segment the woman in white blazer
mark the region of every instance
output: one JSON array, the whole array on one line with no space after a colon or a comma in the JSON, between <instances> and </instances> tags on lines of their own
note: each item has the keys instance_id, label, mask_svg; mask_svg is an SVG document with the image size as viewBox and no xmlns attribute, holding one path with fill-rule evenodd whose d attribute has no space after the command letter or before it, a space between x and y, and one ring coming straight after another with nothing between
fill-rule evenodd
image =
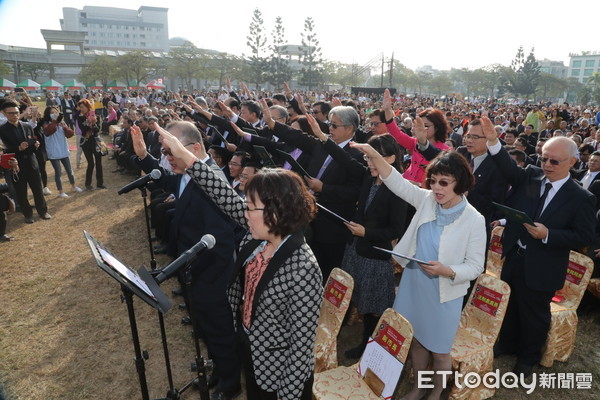
<instances>
[{"instance_id":1,"label":"woman in white blazer","mask_svg":"<svg viewBox=\"0 0 600 400\"><path fill-rule=\"evenodd\" d=\"M415 331L410 353L416 379L413 389L406 395L405 399L420 399L426 390L417 387L419 371L425 370L432 358L433 371L451 371L451 349L460 320L463 298L471 282L483 271L486 240L484 217L466 201L465 193L474 185L474 178L470 168L463 156L455 152L444 151L427 166L424 188L420 188L403 178L400 173L391 168L379 154L368 145L351 144L366 154L379 171L383 182L392 192L416 208L416 213L403 237L393 250L398 253L424 261L430 265L395 257L405 268L393 308L410 321ZM434 388L428 398L439 398L444 386L445 375L435 374L433 378Z\"/></svg>"}]
</instances>

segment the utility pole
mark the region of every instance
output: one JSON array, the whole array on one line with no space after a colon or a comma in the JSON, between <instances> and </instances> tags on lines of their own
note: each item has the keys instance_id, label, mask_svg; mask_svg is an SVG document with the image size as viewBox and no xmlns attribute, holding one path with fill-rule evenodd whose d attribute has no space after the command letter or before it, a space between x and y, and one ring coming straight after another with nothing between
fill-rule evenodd
<instances>
[{"instance_id":1,"label":"utility pole","mask_svg":"<svg viewBox=\"0 0 600 400\"><path fill-rule=\"evenodd\" d=\"M392 53L392 55L390 65L389 82L389 87L391 88L392 86L393 67L394 65L394 53Z\"/></svg>"},{"instance_id":2,"label":"utility pole","mask_svg":"<svg viewBox=\"0 0 600 400\"><path fill-rule=\"evenodd\" d=\"M384 64L385 62L384 55L382 52L381 67L381 72L380 87L383 87L384 71Z\"/></svg>"}]
</instances>

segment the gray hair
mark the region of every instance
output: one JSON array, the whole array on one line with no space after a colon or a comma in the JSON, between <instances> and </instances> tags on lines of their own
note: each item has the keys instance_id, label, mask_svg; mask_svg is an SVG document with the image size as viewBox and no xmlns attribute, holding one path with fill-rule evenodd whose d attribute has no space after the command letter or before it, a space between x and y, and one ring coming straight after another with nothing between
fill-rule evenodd
<instances>
[{"instance_id":1,"label":"gray hair","mask_svg":"<svg viewBox=\"0 0 600 400\"><path fill-rule=\"evenodd\" d=\"M199 143L203 146L202 138L200 132L192 122L186 121L174 121L167 124L166 130L178 137L178 138L183 144L184 142L191 143Z\"/></svg>"},{"instance_id":2,"label":"gray hair","mask_svg":"<svg viewBox=\"0 0 600 400\"><path fill-rule=\"evenodd\" d=\"M360 119L358 114L356 110L352 107L348 106L338 106L331 109L328 115L328 119L331 120L333 115L339 118L343 125L352 125L355 131L358 128Z\"/></svg>"},{"instance_id":3,"label":"gray hair","mask_svg":"<svg viewBox=\"0 0 600 400\"><path fill-rule=\"evenodd\" d=\"M279 114L279 118L284 119L287 121L289 117L289 113L285 107L278 105L274 105L269 108L271 111L276 110Z\"/></svg>"},{"instance_id":4,"label":"gray hair","mask_svg":"<svg viewBox=\"0 0 600 400\"><path fill-rule=\"evenodd\" d=\"M573 140L567 137L560 136L556 137L553 137L544 143L542 150L546 147L555 143L559 144L563 142L563 145L566 149L570 157L576 157L578 153L577 143Z\"/></svg>"},{"instance_id":5,"label":"gray hair","mask_svg":"<svg viewBox=\"0 0 600 400\"><path fill-rule=\"evenodd\" d=\"M195 102L199 105L203 105L207 108L208 108L208 104L205 98L201 96L199 96L195 98Z\"/></svg>"}]
</instances>

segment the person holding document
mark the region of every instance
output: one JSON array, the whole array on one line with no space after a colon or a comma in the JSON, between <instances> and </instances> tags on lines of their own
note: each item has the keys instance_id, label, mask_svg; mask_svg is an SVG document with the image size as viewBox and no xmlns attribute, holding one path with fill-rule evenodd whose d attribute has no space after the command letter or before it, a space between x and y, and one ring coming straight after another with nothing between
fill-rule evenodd
<instances>
[{"instance_id":1,"label":"person holding document","mask_svg":"<svg viewBox=\"0 0 600 400\"><path fill-rule=\"evenodd\" d=\"M400 242L394 247L394 252L425 261L429 264L422 264L399 257L394 257L405 268L393 307L413 325L414 337L409 354L417 377L419 372L427 369L431 358L434 371L451 371L451 348L459 325L463 300L471 280L475 280L483 270L486 241L484 217L466 201L465 193L474 185L474 177L464 157L455 152L442 151L427 167L424 188L420 188L406 179L369 145L352 143L351 147L361 150L377 169L384 184L396 195L416 208L416 213ZM428 398L432 399L439 398L443 388L444 375L435 374L433 379L434 387ZM420 399L426 390L416 386L419 380L415 379L414 388L406 395L405 399Z\"/></svg>"}]
</instances>

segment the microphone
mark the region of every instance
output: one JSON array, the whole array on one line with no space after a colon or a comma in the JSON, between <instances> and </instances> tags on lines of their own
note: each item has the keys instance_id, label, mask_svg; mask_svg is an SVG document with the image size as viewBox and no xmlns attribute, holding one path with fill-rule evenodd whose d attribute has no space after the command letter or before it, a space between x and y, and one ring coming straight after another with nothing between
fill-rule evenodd
<instances>
[{"instance_id":1,"label":"microphone","mask_svg":"<svg viewBox=\"0 0 600 400\"><path fill-rule=\"evenodd\" d=\"M179 256L177 259L161 270L159 274L155 278L156 282L159 284L174 275L179 269L187 264L196 256L204 251L212 249L216 245L216 240L213 235L205 234L199 242Z\"/></svg>"},{"instance_id":2,"label":"microphone","mask_svg":"<svg viewBox=\"0 0 600 400\"><path fill-rule=\"evenodd\" d=\"M118 191L119 195L130 192L132 190L144 186L151 181L160 179L162 175L161 171L157 169L153 169L150 174L147 174L133 181L126 185Z\"/></svg>"}]
</instances>

